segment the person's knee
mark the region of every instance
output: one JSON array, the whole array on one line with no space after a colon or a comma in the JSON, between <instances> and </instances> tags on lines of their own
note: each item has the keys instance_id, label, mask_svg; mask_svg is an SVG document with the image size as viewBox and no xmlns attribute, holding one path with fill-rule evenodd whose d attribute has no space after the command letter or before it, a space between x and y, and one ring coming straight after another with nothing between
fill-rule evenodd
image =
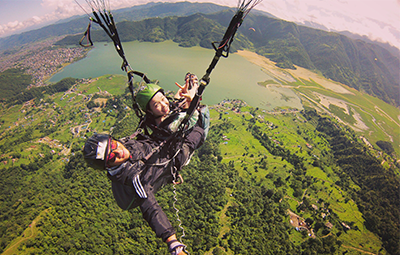
<instances>
[{"instance_id":1,"label":"person's knee","mask_svg":"<svg viewBox=\"0 0 400 255\"><path fill-rule=\"evenodd\" d=\"M201 146L204 141L204 137L203 139L204 134L204 130L203 128L199 126L195 126L191 132L189 133L185 139L184 143L193 151Z\"/></svg>"},{"instance_id":2,"label":"person's knee","mask_svg":"<svg viewBox=\"0 0 400 255\"><path fill-rule=\"evenodd\" d=\"M183 144L179 153L176 159L176 163L175 165L177 169L181 169L184 166L188 164L188 160L189 161L194 150L186 144Z\"/></svg>"}]
</instances>

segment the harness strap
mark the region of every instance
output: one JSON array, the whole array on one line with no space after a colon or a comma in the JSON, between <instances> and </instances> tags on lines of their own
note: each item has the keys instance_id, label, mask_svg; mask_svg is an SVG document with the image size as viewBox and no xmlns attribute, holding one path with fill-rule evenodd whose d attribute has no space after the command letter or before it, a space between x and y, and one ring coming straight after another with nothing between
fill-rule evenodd
<instances>
[{"instance_id":1,"label":"harness strap","mask_svg":"<svg viewBox=\"0 0 400 255\"><path fill-rule=\"evenodd\" d=\"M230 46L233 41L235 35L237 30L241 25L243 21L243 17L245 12L244 9L239 9L232 19L227 29L219 46L217 48L215 45L216 42L213 42L212 44L215 50L215 55L206 71L206 73L199 82L199 86L197 90L196 94L191 103L188 110L184 120L182 122L178 129L178 132L182 133L186 126L190 118L198 106L201 99L204 91L206 87L210 81L210 75L213 70L217 64L221 56L227 58L229 54ZM248 4L251 2L250 0ZM225 55L223 54L225 51Z\"/></svg>"},{"instance_id":2,"label":"harness strap","mask_svg":"<svg viewBox=\"0 0 400 255\"><path fill-rule=\"evenodd\" d=\"M134 139L138 134L142 133L143 130L141 128L137 129L131 136L129 136L130 139Z\"/></svg>"},{"instance_id":3,"label":"harness strap","mask_svg":"<svg viewBox=\"0 0 400 255\"><path fill-rule=\"evenodd\" d=\"M91 19L86 30L83 36L79 42L79 46L80 45L83 47L89 47L93 46L93 43L91 39L90 28L91 30ZM85 39L86 38L87 40L87 44L83 44L83 42Z\"/></svg>"}]
</instances>

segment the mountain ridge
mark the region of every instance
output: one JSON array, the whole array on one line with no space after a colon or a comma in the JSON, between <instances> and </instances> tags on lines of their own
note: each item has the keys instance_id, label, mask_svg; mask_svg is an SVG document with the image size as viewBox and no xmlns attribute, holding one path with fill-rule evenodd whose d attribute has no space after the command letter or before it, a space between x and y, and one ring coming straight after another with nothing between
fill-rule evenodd
<instances>
[{"instance_id":1,"label":"mountain ridge","mask_svg":"<svg viewBox=\"0 0 400 255\"><path fill-rule=\"evenodd\" d=\"M398 107L400 106L400 93L397 89L400 85L400 80L398 73L400 66L399 54L391 47L358 38L352 39L342 34L318 30L277 19L264 12L257 12L257 15L250 13L238 33L232 48L233 52L240 49L249 49L276 62L279 67L292 68L296 65L310 69L318 70L326 77L345 84L378 97L389 103ZM131 40L158 41L172 39L186 47L197 45L208 48L212 47L210 41L219 40L218 36L208 35L203 35L199 28L207 32L206 24L213 26L212 22L204 23L200 27L193 23L191 36L181 34L174 38L174 31L167 31L171 26L161 28L156 20L166 16L173 20L175 15L185 16L200 15L220 24L222 30L226 26L231 17L230 8L211 4L195 4L182 2L173 4L167 3L150 3L146 5L134 7L116 11L116 18L120 35L123 41ZM70 34L81 34L74 37L69 37L59 43L64 44L77 43L87 24L84 17L19 35L12 36L7 39L0 39L0 48L29 42L29 40L37 40L52 36ZM157 29L147 36L148 30L135 30L139 35L133 35L123 27L133 28L142 22L148 23L147 29ZM95 30L92 37L101 40L108 40L104 35L98 36L101 30ZM160 18L154 18L153 26L148 19L155 16ZM175 27L184 25L180 23L175 23ZM142 20L138 22L130 20Z\"/></svg>"}]
</instances>

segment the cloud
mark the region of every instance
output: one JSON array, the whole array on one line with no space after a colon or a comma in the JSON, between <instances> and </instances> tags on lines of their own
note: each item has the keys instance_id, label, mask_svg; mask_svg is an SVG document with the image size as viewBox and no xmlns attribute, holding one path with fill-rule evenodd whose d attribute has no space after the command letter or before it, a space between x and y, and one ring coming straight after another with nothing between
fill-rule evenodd
<instances>
[{"instance_id":1,"label":"cloud","mask_svg":"<svg viewBox=\"0 0 400 255\"><path fill-rule=\"evenodd\" d=\"M41 4L43 8L49 11L47 15L46 13L45 20L62 19L66 18L79 14L83 14L82 10L77 3L73 0L42 0Z\"/></svg>"},{"instance_id":2,"label":"cloud","mask_svg":"<svg viewBox=\"0 0 400 255\"><path fill-rule=\"evenodd\" d=\"M18 21L14 21L6 23L7 24L0 25L0 35L7 34L9 34L15 31L17 31L33 25L41 23L41 21L37 22L36 20L32 18L23 22Z\"/></svg>"},{"instance_id":3,"label":"cloud","mask_svg":"<svg viewBox=\"0 0 400 255\"><path fill-rule=\"evenodd\" d=\"M319 24L333 31L348 31L362 35L367 35L370 39L388 42L400 49L400 0L383 0L379 1L373 0L338 0L334 1L308 0L283 0L279 1L271 0L265 0L260 4L259 8L285 20L305 24L311 22Z\"/></svg>"},{"instance_id":4,"label":"cloud","mask_svg":"<svg viewBox=\"0 0 400 255\"><path fill-rule=\"evenodd\" d=\"M74 0L42 0L41 7L41 11L46 13L43 15L35 15L26 19L22 20L18 20L10 22L0 25L0 36L6 36L18 31L31 27L50 22L70 17L77 14L82 14L83 12L75 2Z\"/></svg>"}]
</instances>

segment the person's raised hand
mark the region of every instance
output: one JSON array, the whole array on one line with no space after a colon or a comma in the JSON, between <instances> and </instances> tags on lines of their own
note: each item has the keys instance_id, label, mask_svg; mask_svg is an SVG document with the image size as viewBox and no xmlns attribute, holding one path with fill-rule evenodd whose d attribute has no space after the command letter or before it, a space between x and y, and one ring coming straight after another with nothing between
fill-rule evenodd
<instances>
[{"instance_id":1,"label":"person's raised hand","mask_svg":"<svg viewBox=\"0 0 400 255\"><path fill-rule=\"evenodd\" d=\"M185 98L187 108L189 106L197 91L198 87L198 79L196 75L189 73L187 73L185 77L185 85L183 86L176 82L175 83L179 88L178 92L175 94L175 98L178 99Z\"/></svg>"}]
</instances>

